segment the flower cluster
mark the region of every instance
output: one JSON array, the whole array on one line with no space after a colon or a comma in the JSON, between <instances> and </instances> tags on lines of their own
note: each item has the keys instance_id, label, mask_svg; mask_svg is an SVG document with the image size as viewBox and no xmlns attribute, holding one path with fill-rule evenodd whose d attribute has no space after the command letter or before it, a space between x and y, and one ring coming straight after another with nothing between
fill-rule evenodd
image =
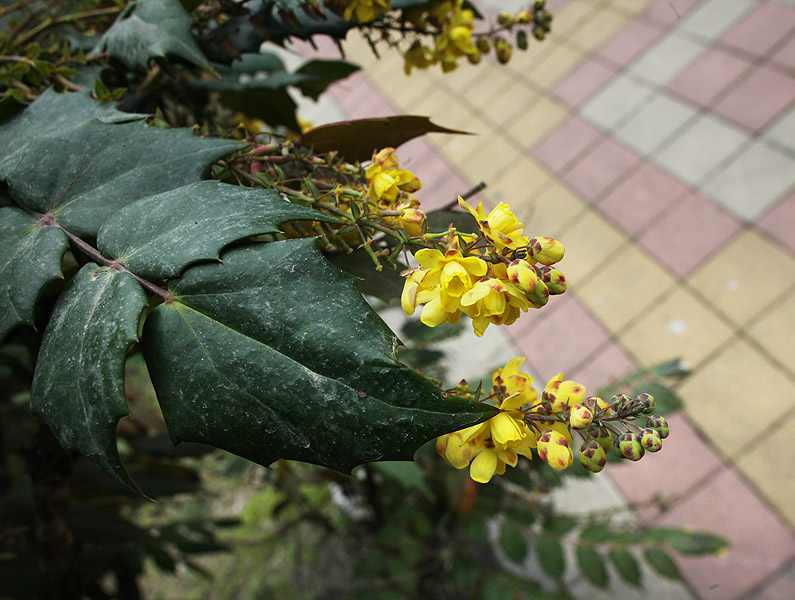
<instances>
[{"instance_id":1,"label":"flower cluster","mask_svg":"<svg viewBox=\"0 0 795 600\"><path fill-rule=\"evenodd\" d=\"M401 213L393 216L388 212L384 219L384 223L389 226L402 228L411 236L419 236L422 232L426 218L425 213L418 208L420 203L412 193L422 188L422 183L411 171L399 168L399 160L393 148L385 148L373 155L372 163L365 172L368 181L367 194L369 200L377 210Z\"/></svg>"},{"instance_id":2,"label":"flower cluster","mask_svg":"<svg viewBox=\"0 0 795 600\"><path fill-rule=\"evenodd\" d=\"M346 21L353 21L354 19L359 23L366 23L374 20L381 14L388 13L391 9L391 0L349 0L343 3L342 16Z\"/></svg>"},{"instance_id":3,"label":"flower cluster","mask_svg":"<svg viewBox=\"0 0 795 600\"><path fill-rule=\"evenodd\" d=\"M404 312L411 315L418 305L424 305L420 320L431 328L444 322L457 323L462 313L471 317L476 335L482 336L489 324L511 324L524 312L532 308L540 308L548 302L549 296L564 293L567 287L565 275L551 266L563 258L564 248L558 241L545 237L527 238L523 233L523 227L507 204L501 203L487 215L481 203L474 209L459 196L459 205L471 214L478 223L480 236L465 236L450 230L443 250L431 248L419 250L415 255L419 267L407 273L401 301Z\"/></svg>"},{"instance_id":4,"label":"flower cluster","mask_svg":"<svg viewBox=\"0 0 795 600\"><path fill-rule=\"evenodd\" d=\"M646 451L655 452L661 449L663 440L669 432L665 418L657 415L649 417L643 430L630 422L654 411L655 403L652 396L644 393L633 399L618 394L609 403L597 397L585 398L586 387L574 381L564 381L562 373L551 379L540 394L532 385L534 379L520 371L526 359L518 356L493 374L491 391L485 398L478 400L491 402L499 412L483 423L438 437L436 445L437 453L457 469L469 468L470 477L478 483L488 483L495 474L504 474L507 466L516 467L519 455L532 459L534 449L540 459L556 470L566 469L573 464L572 432L576 432L583 442L579 454L580 464L590 472L599 473L607 462L606 453L615 447L618 457L638 461ZM466 381L452 392L467 395ZM617 425L626 429L623 434Z\"/></svg>"}]
</instances>

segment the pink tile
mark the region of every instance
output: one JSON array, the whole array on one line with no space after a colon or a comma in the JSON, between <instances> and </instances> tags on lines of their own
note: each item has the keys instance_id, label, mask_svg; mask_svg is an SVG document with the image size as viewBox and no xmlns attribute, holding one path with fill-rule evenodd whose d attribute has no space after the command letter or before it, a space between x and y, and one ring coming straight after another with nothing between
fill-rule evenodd
<instances>
[{"instance_id":1,"label":"pink tile","mask_svg":"<svg viewBox=\"0 0 795 600\"><path fill-rule=\"evenodd\" d=\"M572 107L578 107L586 101L611 79L616 75L616 71L601 62L594 60L588 60L576 69L554 87L552 91L555 96Z\"/></svg>"},{"instance_id":2,"label":"pink tile","mask_svg":"<svg viewBox=\"0 0 795 600\"><path fill-rule=\"evenodd\" d=\"M795 37L792 38L772 54L772 60L777 64L793 71L795 71Z\"/></svg>"},{"instance_id":3,"label":"pink tile","mask_svg":"<svg viewBox=\"0 0 795 600\"><path fill-rule=\"evenodd\" d=\"M599 388L612 383L633 372L638 368L637 364L630 358L619 344L615 342L610 342L597 349L595 353L583 363L565 376L582 384L586 387L588 395L595 395Z\"/></svg>"},{"instance_id":4,"label":"pink tile","mask_svg":"<svg viewBox=\"0 0 795 600\"><path fill-rule=\"evenodd\" d=\"M700 436L684 413L680 412L666 416L670 426L670 433L663 443L663 449L655 454L647 453L639 463L623 462L609 465L605 470L630 503L644 505L638 514L644 521L649 522L661 515L659 508L647 503L657 493L664 502L672 503L686 496L703 480L723 466L722 458Z\"/></svg>"},{"instance_id":5,"label":"pink tile","mask_svg":"<svg viewBox=\"0 0 795 600\"><path fill-rule=\"evenodd\" d=\"M795 27L795 7L773 2L767 2L759 5L719 41L757 56L762 56L772 48Z\"/></svg>"},{"instance_id":6,"label":"pink tile","mask_svg":"<svg viewBox=\"0 0 795 600\"><path fill-rule=\"evenodd\" d=\"M560 304L559 308L545 319L540 319L532 327L509 331L521 352L526 356L535 373L545 381L562 371L568 379L568 372L588 357L608 340L608 334L602 327L574 297L569 297L566 301ZM553 297L550 301L550 305L562 299ZM539 311L543 313L549 305Z\"/></svg>"},{"instance_id":7,"label":"pink tile","mask_svg":"<svg viewBox=\"0 0 795 600\"><path fill-rule=\"evenodd\" d=\"M719 209L711 202L699 195L692 194L662 215L638 240L641 245L679 277L684 277L701 264L715 251L739 231L740 225L736 220Z\"/></svg>"},{"instance_id":8,"label":"pink tile","mask_svg":"<svg viewBox=\"0 0 795 600\"><path fill-rule=\"evenodd\" d=\"M601 135L599 131L587 122L577 117L572 117L548 136L533 150L532 154L557 173L566 165Z\"/></svg>"},{"instance_id":9,"label":"pink tile","mask_svg":"<svg viewBox=\"0 0 795 600\"><path fill-rule=\"evenodd\" d=\"M631 174L605 196L598 204L599 208L629 233L634 235L649 225L660 213L673 206L675 202L689 192L689 188L651 163L646 163L638 169L634 169Z\"/></svg>"},{"instance_id":10,"label":"pink tile","mask_svg":"<svg viewBox=\"0 0 795 600\"><path fill-rule=\"evenodd\" d=\"M735 55L716 48L712 48L703 54L685 70L670 84L669 89L684 98L702 106L708 106L712 101L747 69L752 66L750 61Z\"/></svg>"},{"instance_id":11,"label":"pink tile","mask_svg":"<svg viewBox=\"0 0 795 600\"><path fill-rule=\"evenodd\" d=\"M599 143L590 149L584 156L580 156L575 165L564 174L565 181L574 189L582 194L586 200L593 202L614 183L641 160L635 153L611 138L605 138Z\"/></svg>"},{"instance_id":12,"label":"pink tile","mask_svg":"<svg viewBox=\"0 0 795 600\"><path fill-rule=\"evenodd\" d=\"M655 0L642 14L643 18L649 18L667 25L671 25L677 22L682 18L697 4L703 0Z\"/></svg>"},{"instance_id":13,"label":"pink tile","mask_svg":"<svg viewBox=\"0 0 795 600\"><path fill-rule=\"evenodd\" d=\"M597 51L598 55L622 67L627 65L663 33L662 26L652 21L634 20Z\"/></svg>"},{"instance_id":14,"label":"pink tile","mask_svg":"<svg viewBox=\"0 0 795 600\"><path fill-rule=\"evenodd\" d=\"M795 538L778 516L769 508L734 470L726 467L690 493L659 520L658 524L668 526L687 526L725 536L731 544L727 555L722 557L676 557L680 569L695 593L703 600L733 600L741 597L764 581L795 555ZM687 458L687 468L695 468L695 461Z\"/></svg>"},{"instance_id":15,"label":"pink tile","mask_svg":"<svg viewBox=\"0 0 795 600\"><path fill-rule=\"evenodd\" d=\"M762 230L768 233L795 252L795 193L788 198L780 202L756 224Z\"/></svg>"},{"instance_id":16,"label":"pink tile","mask_svg":"<svg viewBox=\"0 0 795 600\"><path fill-rule=\"evenodd\" d=\"M771 581L765 584L761 590L753 595L754 600L791 600L795 595L795 565L790 565L784 568L783 572L775 574L771 579Z\"/></svg>"},{"instance_id":17,"label":"pink tile","mask_svg":"<svg viewBox=\"0 0 795 600\"><path fill-rule=\"evenodd\" d=\"M737 86L714 107L715 112L753 131L758 131L771 121L795 99L795 78L789 77L776 70L772 69L766 64L755 69L751 75Z\"/></svg>"}]
</instances>

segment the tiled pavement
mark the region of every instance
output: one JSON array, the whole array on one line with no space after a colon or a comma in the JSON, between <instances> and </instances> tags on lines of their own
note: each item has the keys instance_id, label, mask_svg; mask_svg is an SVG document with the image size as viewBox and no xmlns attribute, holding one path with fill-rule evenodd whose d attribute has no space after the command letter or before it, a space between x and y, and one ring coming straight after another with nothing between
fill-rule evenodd
<instances>
[{"instance_id":1,"label":"tiled pavement","mask_svg":"<svg viewBox=\"0 0 795 600\"><path fill-rule=\"evenodd\" d=\"M682 356L694 370L679 388L686 409L672 418L672 434L662 453L640 463L612 468L609 476L630 502L642 502L656 492L673 500L668 512L640 511L639 518L655 523L685 525L721 533L734 544L726 556L679 560L692 594L699 598L795 598L795 452L795 110L795 0L560 0L548 2L555 16L552 36L502 67L487 61L477 67L463 66L451 74L417 72L405 78L399 57L387 55L377 62L362 42L351 38L344 47L365 70L334 87L331 94L346 117L357 118L403 113L428 115L442 125L474 132L479 136L432 136L403 145L399 156L427 185L419 194L426 208L439 207L482 180L489 186L479 199L488 205L509 201L533 235L548 235L563 240L567 250L562 267L571 285L568 293L507 329L512 352L522 353L541 380L561 370L592 388L645 364ZM491 2L491 7L521 8L522 2Z\"/></svg>"}]
</instances>

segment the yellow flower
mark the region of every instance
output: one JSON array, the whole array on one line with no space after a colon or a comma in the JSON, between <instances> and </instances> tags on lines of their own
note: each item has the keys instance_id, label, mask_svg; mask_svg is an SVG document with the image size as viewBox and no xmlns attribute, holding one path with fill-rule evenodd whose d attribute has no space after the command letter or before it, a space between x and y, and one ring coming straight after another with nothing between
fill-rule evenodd
<instances>
[{"instance_id":1,"label":"yellow flower","mask_svg":"<svg viewBox=\"0 0 795 600\"><path fill-rule=\"evenodd\" d=\"M398 159L393 148L385 148L373 155L372 164L366 169L365 174L368 179L368 193L374 201L387 208L392 208L401 195L408 195L422 188L422 183L411 171L399 168Z\"/></svg>"},{"instance_id":2,"label":"yellow flower","mask_svg":"<svg viewBox=\"0 0 795 600\"><path fill-rule=\"evenodd\" d=\"M404 71L406 75L410 75L412 68L416 68L424 70L436 62L435 56L431 49L427 48L417 41L404 53Z\"/></svg>"},{"instance_id":3,"label":"yellow flower","mask_svg":"<svg viewBox=\"0 0 795 600\"><path fill-rule=\"evenodd\" d=\"M443 71L448 72L456 69L458 57L466 56L474 56L480 54L471 38L473 29L474 14L472 10L462 8L462 1L458 0L453 7L453 11L445 28L435 41L435 47L436 55L441 64Z\"/></svg>"},{"instance_id":4,"label":"yellow flower","mask_svg":"<svg viewBox=\"0 0 795 600\"><path fill-rule=\"evenodd\" d=\"M354 14L358 23L363 23L371 21L377 17L379 13L387 13L391 8L391 0L350 0L345 8L343 14L343 19L347 21L353 21Z\"/></svg>"},{"instance_id":5,"label":"yellow flower","mask_svg":"<svg viewBox=\"0 0 795 600\"><path fill-rule=\"evenodd\" d=\"M422 269L428 272L421 282L424 288L428 289L438 285L438 303L443 312L450 314L458 312L460 308L460 299L473 285L476 280L487 273L488 265L481 259L477 257L464 257L458 250L449 250L444 254L438 250L432 249L422 249L417 252L415 257ZM443 319L433 324L426 322L424 309L423 314L423 322L430 326L435 326L447 319ZM429 314L429 321L434 321L437 317L431 318ZM437 309L433 309L432 313L436 314Z\"/></svg>"},{"instance_id":6,"label":"yellow flower","mask_svg":"<svg viewBox=\"0 0 795 600\"><path fill-rule=\"evenodd\" d=\"M528 238L522 235L523 231L523 225L511 211L509 205L501 203L490 212L487 216L481 202L475 210L459 196L458 200L459 206L471 214L477 220L482 236L500 252L504 249L513 250L528 245Z\"/></svg>"},{"instance_id":7,"label":"yellow flower","mask_svg":"<svg viewBox=\"0 0 795 600\"><path fill-rule=\"evenodd\" d=\"M420 236L422 234L423 226L426 220L426 214L421 210L414 208L412 202L408 201L401 203L394 207L394 210L402 211L403 215L392 217L388 217L384 219L385 224L394 227L399 227L405 230L412 237Z\"/></svg>"},{"instance_id":8,"label":"yellow flower","mask_svg":"<svg viewBox=\"0 0 795 600\"><path fill-rule=\"evenodd\" d=\"M585 396L586 389L583 385L573 381L562 381L563 375L560 373L550 380L545 387L542 394L542 398L548 402L551 410L556 413L565 411L567 407L580 404Z\"/></svg>"},{"instance_id":9,"label":"yellow flower","mask_svg":"<svg viewBox=\"0 0 795 600\"><path fill-rule=\"evenodd\" d=\"M504 368L497 369L494 373L492 378L493 388L499 397L503 398L499 405L503 410L516 409L525 404L532 403L537 399L537 391L532 385L534 380L529 374L521 373L520 370L525 361L525 357L517 357L510 360Z\"/></svg>"},{"instance_id":10,"label":"yellow flower","mask_svg":"<svg viewBox=\"0 0 795 600\"><path fill-rule=\"evenodd\" d=\"M505 265L492 265L492 272L498 277L484 277L479 281L461 298L460 302L462 309L472 320L475 333L478 337L482 337L489 324L511 324L518 318L522 311L527 309L530 305L523 293L505 278Z\"/></svg>"}]
</instances>

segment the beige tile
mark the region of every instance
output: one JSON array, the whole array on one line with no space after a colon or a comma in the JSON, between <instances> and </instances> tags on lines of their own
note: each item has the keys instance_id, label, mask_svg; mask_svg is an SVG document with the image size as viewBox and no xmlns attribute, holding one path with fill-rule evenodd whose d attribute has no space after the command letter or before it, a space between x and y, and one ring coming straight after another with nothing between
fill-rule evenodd
<instances>
[{"instance_id":1,"label":"beige tile","mask_svg":"<svg viewBox=\"0 0 795 600\"><path fill-rule=\"evenodd\" d=\"M767 498L782 514L791 527L795 527L795 478L793 478L789 467L795 463L795 416L790 416L783 422L777 423L771 430L759 435L749 448L737 461L739 468L744 474Z\"/></svg>"},{"instance_id":2,"label":"beige tile","mask_svg":"<svg viewBox=\"0 0 795 600\"><path fill-rule=\"evenodd\" d=\"M746 333L769 352L788 369L791 374L795 374L795 289L791 289L785 297L779 300L770 310L766 310L762 316L750 324L746 329Z\"/></svg>"},{"instance_id":3,"label":"beige tile","mask_svg":"<svg viewBox=\"0 0 795 600\"><path fill-rule=\"evenodd\" d=\"M607 328L612 333L617 333L628 323L649 307L652 302L675 286L676 280L654 260L636 246L624 247L611 262L588 279L577 288L578 295Z\"/></svg>"},{"instance_id":4,"label":"beige tile","mask_svg":"<svg viewBox=\"0 0 795 600\"><path fill-rule=\"evenodd\" d=\"M575 192L559 181L553 179L542 189L531 196L522 194L522 200L516 206L516 214L525 225L525 231L529 237L541 236L562 239L562 233L567 225L573 222L586 209L586 205Z\"/></svg>"},{"instance_id":5,"label":"beige tile","mask_svg":"<svg viewBox=\"0 0 795 600\"><path fill-rule=\"evenodd\" d=\"M795 282L795 259L779 246L772 243L753 230L747 230L738 236L704 265L691 275L688 283L737 324L745 324L779 296Z\"/></svg>"},{"instance_id":6,"label":"beige tile","mask_svg":"<svg viewBox=\"0 0 795 600\"><path fill-rule=\"evenodd\" d=\"M518 111L507 121L503 125L504 130L524 149L530 149L543 139L549 133L569 117L569 112L563 105L547 96L542 96L527 109Z\"/></svg>"},{"instance_id":7,"label":"beige tile","mask_svg":"<svg viewBox=\"0 0 795 600\"><path fill-rule=\"evenodd\" d=\"M508 71L499 65L479 65L482 72L481 77L477 79L474 83L467 88L459 90L459 97L462 102L471 106L477 111L480 112L487 110L492 99L502 89L504 89L514 84Z\"/></svg>"},{"instance_id":8,"label":"beige tile","mask_svg":"<svg viewBox=\"0 0 795 600\"><path fill-rule=\"evenodd\" d=\"M527 208L538 192L549 184L552 176L546 168L535 160L525 156L517 155L506 164L504 169L488 183L485 193L494 205L504 202L510 205L515 214L522 220L521 214L526 213Z\"/></svg>"},{"instance_id":9,"label":"beige tile","mask_svg":"<svg viewBox=\"0 0 795 600\"><path fill-rule=\"evenodd\" d=\"M589 2L581 0L570 0L565 5L553 13L552 33L550 37L552 38L557 34L562 36L566 36L571 32L577 29L584 19L592 15L596 10L596 6L593 2Z\"/></svg>"},{"instance_id":10,"label":"beige tile","mask_svg":"<svg viewBox=\"0 0 795 600\"><path fill-rule=\"evenodd\" d=\"M512 118L509 122L508 118L516 114L524 114L532 110L532 106L540 100L538 94L519 82L514 82L502 88L491 98L489 103L483 107L482 114L496 128L500 128L505 124L512 125Z\"/></svg>"},{"instance_id":11,"label":"beige tile","mask_svg":"<svg viewBox=\"0 0 795 600\"><path fill-rule=\"evenodd\" d=\"M611 0L606 6L606 8L620 11L628 16L635 16L644 10L654 0Z\"/></svg>"},{"instance_id":12,"label":"beige tile","mask_svg":"<svg viewBox=\"0 0 795 600\"><path fill-rule=\"evenodd\" d=\"M497 175L506 168L519 157L519 150L504 137L497 134L493 135L479 136L479 144L456 165L464 173L472 180L484 180L488 185L497 181Z\"/></svg>"},{"instance_id":13,"label":"beige tile","mask_svg":"<svg viewBox=\"0 0 795 600\"><path fill-rule=\"evenodd\" d=\"M471 133L473 135L430 135L428 138L432 145L454 166L458 167L465 158L484 143L491 128L485 122L459 103L451 101L443 114L433 120L442 126Z\"/></svg>"},{"instance_id":14,"label":"beige tile","mask_svg":"<svg viewBox=\"0 0 795 600\"><path fill-rule=\"evenodd\" d=\"M626 349L637 357L641 364L651 365L670 359L682 358L686 360L691 367L697 366L711 353L733 336L733 330L719 318L699 299L691 291L678 286L671 294L635 322L620 337Z\"/></svg>"},{"instance_id":15,"label":"beige tile","mask_svg":"<svg viewBox=\"0 0 795 600\"><path fill-rule=\"evenodd\" d=\"M679 388L687 412L715 445L726 457L741 459L740 452L745 446L749 451L765 438L761 434L788 414L795 405L795 384L745 340L736 340L714 358L693 373Z\"/></svg>"},{"instance_id":16,"label":"beige tile","mask_svg":"<svg viewBox=\"0 0 795 600\"><path fill-rule=\"evenodd\" d=\"M584 54L569 44L557 43L550 43L548 51L540 55L525 73L525 79L544 89L550 89L578 66L585 58Z\"/></svg>"},{"instance_id":17,"label":"beige tile","mask_svg":"<svg viewBox=\"0 0 795 600\"><path fill-rule=\"evenodd\" d=\"M438 88L426 88L426 91L413 99L407 106L405 110L406 114L420 115L427 116L434 120L444 119L451 102L451 98L445 90Z\"/></svg>"},{"instance_id":18,"label":"beige tile","mask_svg":"<svg viewBox=\"0 0 795 600\"><path fill-rule=\"evenodd\" d=\"M584 22L577 30L570 34L571 43L575 45L586 53L590 53L603 45L606 41L612 37L629 22L629 19L625 16L616 12L601 10L595 14Z\"/></svg>"},{"instance_id":19,"label":"beige tile","mask_svg":"<svg viewBox=\"0 0 795 600\"><path fill-rule=\"evenodd\" d=\"M570 286L577 286L605 262L615 255L617 250L628 242L628 238L605 219L589 209L570 226L564 229L563 233L557 239L562 242L566 250L560 269L565 274Z\"/></svg>"}]
</instances>

